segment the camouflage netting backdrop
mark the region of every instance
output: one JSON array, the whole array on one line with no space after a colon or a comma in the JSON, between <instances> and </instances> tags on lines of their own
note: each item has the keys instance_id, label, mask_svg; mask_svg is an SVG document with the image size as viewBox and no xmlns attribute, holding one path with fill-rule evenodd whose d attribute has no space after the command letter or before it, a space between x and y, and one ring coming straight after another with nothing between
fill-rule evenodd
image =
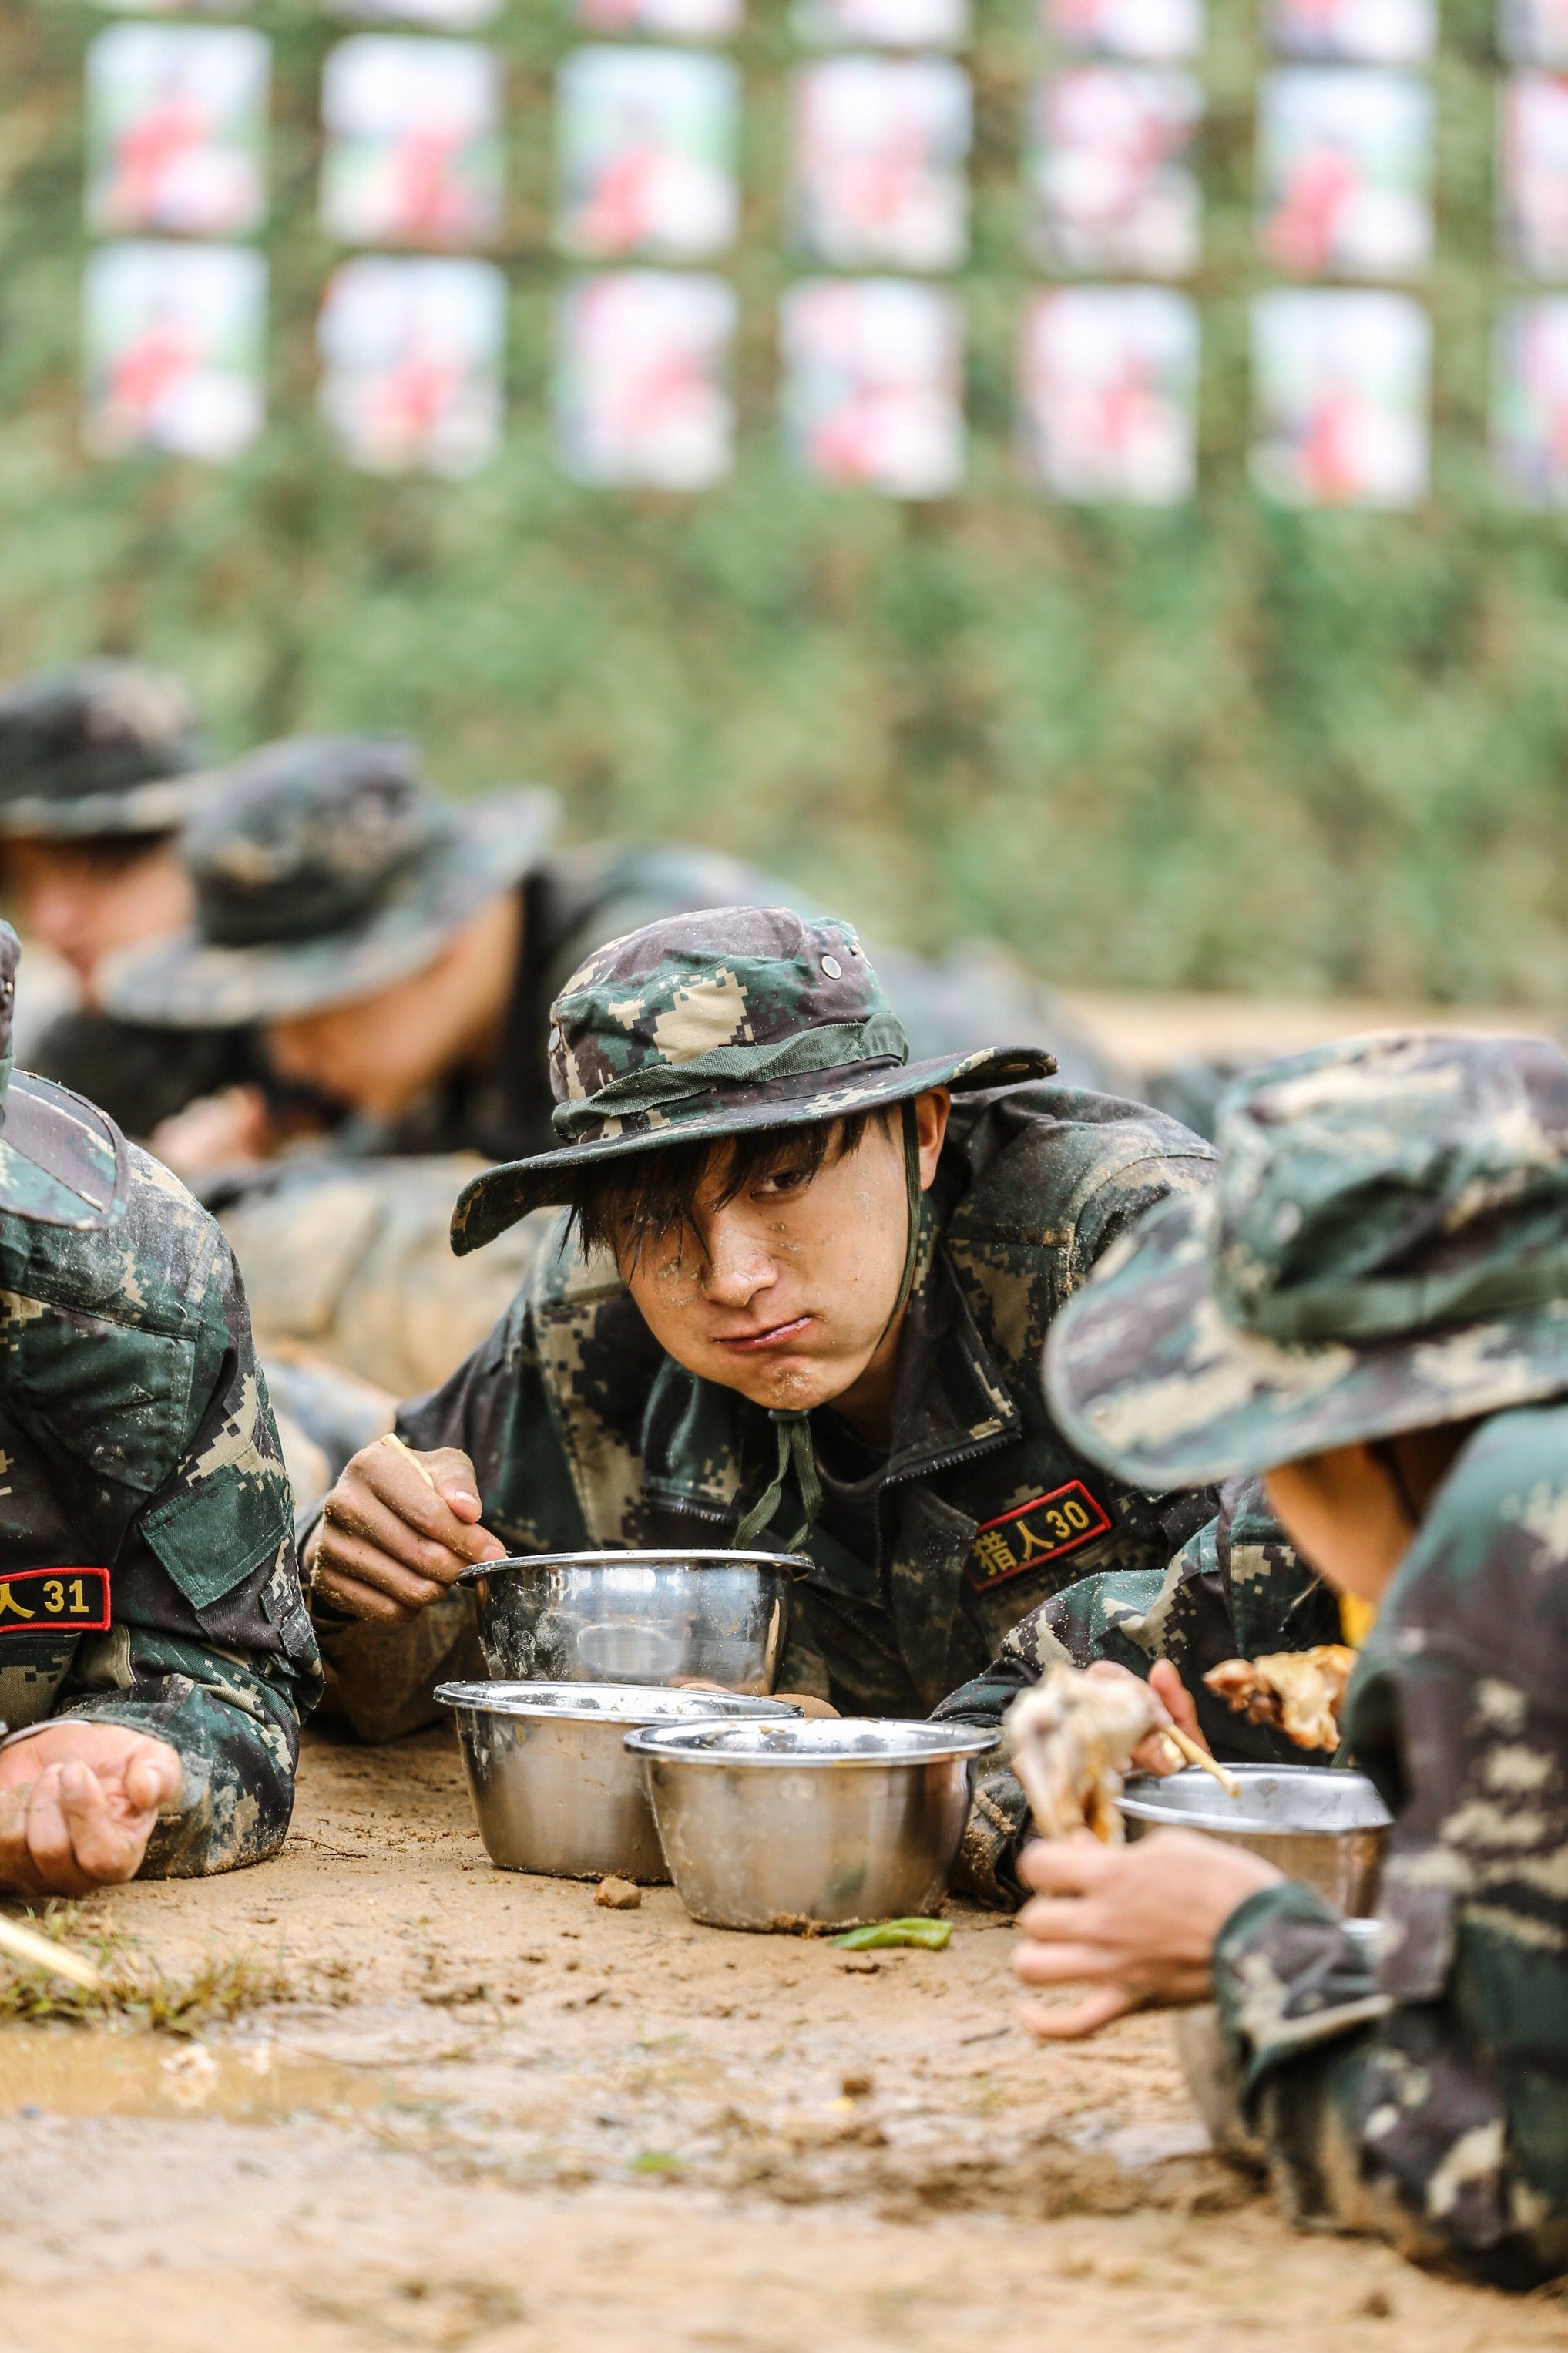
<instances>
[{"instance_id":1,"label":"camouflage netting backdrop","mask_svg":"<svg viewBox=\"0 0 1568 2353\"><path fill-rule=\"evenodd\" d=\"M111 16L75 0L16 0L0 23L0 641L5 670L90 649L136 650L188 674L229 751L284 730L405 725L424 738L433 775L457 792L526 776L564 787L573 828L701 836L784 871L871 926L931 946L991 931L1063 982L1511 997L1553 1009L1568 999L1568 884L1561 852L1568 746L1564 522L1510 512L1495 492L1486 445L1489 332L1497 305L1519 288L1494 256L1491 192L1497 69L1488 0L1446 7L1437 67L1438 257L1422 287L1436 329L1435 494L1415 515L1299 513L1264 508L1248 487L1247 297L1274 278L1257 257L1251 217L1254 100L1262 50L1251 0L1211 0L1205 125L1201 493L1193 507L1156 512L1070 510L1016 488L1012 448L1014 336L1033 272L1021 255L1021 114L1040 54L1024 0L980 0L972 259L959 277L969 321L970 471L964 494L921 508L805 486L786 472L777 438L776 300L795 275L783 224L787 71L798 58L781 0L752 0L742 38L744 237L722 271L740 290L740 464L727 483L691 500L578 488L553 467L547 406L551 307L567 268L551 245L551 83L574 34L564 8L515 0L485 35L509 59L507 224L497 253L510 285L507 435L500 460L465 484L363 478L332 456L315 410L314 310L336 257L315 219L321 60L343 30L310 0L262 0L247 16L274 39L268 431L234 467L84 458L78 431L83 174L81 55Z\"/></svg>"}]
</instances>

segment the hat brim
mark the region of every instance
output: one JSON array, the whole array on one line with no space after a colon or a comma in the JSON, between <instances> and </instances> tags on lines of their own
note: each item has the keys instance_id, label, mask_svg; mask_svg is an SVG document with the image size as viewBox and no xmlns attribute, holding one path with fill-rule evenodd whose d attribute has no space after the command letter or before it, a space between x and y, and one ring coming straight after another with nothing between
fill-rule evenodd
<instances>
[{"instance_id":1,"label":"hat brim","mask_svg":"<svg viewBox=\"0 0 1568 2353\"><path fill-rule=\"evenodd\" d=\"M1211 1240L1219 1201L1213 1191L1173 1197L1156 1206L1107 1258L1053 1322L1046 1350L1047 1389L1052 1412L1071 1443L1131 1483L1156 1492L1222 1482L1332 1448L1468 1418L1568 1390L1568 1301L1554 1302L1488 1323L1363 1343L1280 1344L1241 1329L1224 1315L1213 1294Z\"/></svg>"},{"instance_id":2,"label":"hat brim","mask_svg":"<svg viewBox=\"0 0 1568 2353\"><path fill-rule=\"evenodd\" d=\"M554 833L560 803L548 790L532 789L488 797L453 809L450 836L362 926L327 935L247 946L222 946L206 942L194 929L109 961L100 978L100 993L107 1008L121 1018L176 1028L253 1023L318 1011L367 997L419 970L489 901L516 882L535 861Z\"/></svg>"},{"instance_id":3,"label":"hat brim","mask_svg":"<svg viewBox=\"0 0 1568 2353\"><path fill-rule=\"evenodd\" d=\"M216 771L203 771L149 780L121 791L107 791L56 800L45 796L22 797L0 805L0 841L23 839L72 841L109 838L156 838L178 830L209 794L218 778Z\"/></svg>"},{"instance_id":4,"label":"hat brim","mask_svg":"<svg viewBox=\"0 0 1568 2353\"><path fill-rule=\"evenodd\" d=\"M128 1177L127 1149L118 1129L88 1100L31 1073L16 1073L7 1087L0 1111L0 1212L29 1221L85 1230L101 1229L114 1224L123 1212Z\"/></svg>"},{"instance_id":5,"label":"hat brim","mask_svg":"<svg viewBox=\"0 0 1568 2353\"><path fill-rule=\"evenodd\" d=\"M567 1203L574 1198L568 1171L689 1142L712 1141L752 1131L809 1124L883 1108L941 1086L969 1092L1050 1075L1056 1069L1054 1058L1040 1049L988 1049L902 1064L849 1064L700 1096L689 1107L670 1105L656 1124L603 1136L496 1166L473 1178L459 1196L451 1222L452 1250L460 1256L483 1246L537 1208Z\"/></svg>"}]
</instances>

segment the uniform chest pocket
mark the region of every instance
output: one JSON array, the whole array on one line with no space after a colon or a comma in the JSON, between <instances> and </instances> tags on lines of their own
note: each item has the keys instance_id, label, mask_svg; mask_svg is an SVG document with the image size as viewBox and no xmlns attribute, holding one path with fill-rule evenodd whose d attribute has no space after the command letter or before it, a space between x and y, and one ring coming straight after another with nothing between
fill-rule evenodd
<instances>
[{"instance_id":1,"label":"uniform chest pocket","mask_svg":"<svg viewBox=\"0 0 1568 2353\"><path fill-rule=\"evenodd\" d=\"M0 1292L0 1394L17 1419L53 1438L70 1460L114 1483L149 1493L163 1483L180 1451L194 1374L195 1348L186 1341L11 1293Z\"/></svg>"}]
</instances>

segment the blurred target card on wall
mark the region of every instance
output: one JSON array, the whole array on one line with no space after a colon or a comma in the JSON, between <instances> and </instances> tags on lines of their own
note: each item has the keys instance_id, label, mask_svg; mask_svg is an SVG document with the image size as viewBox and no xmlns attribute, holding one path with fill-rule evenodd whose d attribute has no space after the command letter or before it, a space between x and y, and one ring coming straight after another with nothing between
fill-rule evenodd
<instances>
[{"instance_id":1,"label":"blurred target card on wall","mask_svg":"<svg viewBox=\"0 0 1568 2353\"><path fill-rule=\"evenodd\" d=\"M829 481L868 485L895 497L918 500L939 497L958 488L963 472L963 327L959 307L950 293L927 285L892 279L806 280L791 287L784 300L780 330L785 374L783 398L786 445L795 464L806 474Z\"/></svg>"},{"instance_id":2,"label":"blurred target card on wall","mask_svg":"<svg viewBox=\"0 0 1568 2353\"><path fill-rule=\"evenodd\" d=\"M963 47L969 37L968 0L795 0L791 21L797 38L818 46L953 49Z\"/></svg>"},{"instance_id":3,"label":"blurred target card on wall","mask_svg":"<svg viewBox=\"0 0 1568 2353\"><path fill-rule=\"evenodd\" d=\"M1290 58L1390 66L1426 64L1436 48L1437 24L1436 0L1268 0L1267 23L1268 39L1275 51Z\"/></svg>"},{"instance_id":4,"label":"blurred target card on wall","mask_svg":"<svg viewBox=\"0 0 1568 2353\"><path fill-rule=\"evenodd\" d=\"M247 233L259 226L266 211L265 152L271 47L264 36L247 27L119 24L99 34L87 51L88 221L100 235L153 230L218 237Z\"/></svg>"},{"instance_id":5,"label":"blurred target card on wall","mask_svg":"<svg viewBox=\"0 0 1568 2353\"><path fill-rule=\"evenodd\" d=\"M1156 505L1180 501L1193 493L1195 468L1195 417L1201 339L1195 309L1185 297L1165 289L1147 287L1079 287L1039 291L1026 307L1020 350L1019 433L1024 469L1033 480L1064 501Z\"/></svg>"},{"instance_id":6,"label":"blurred target card on wall","mask_svg":"<svg viewBox=\"0 0 1568 2353\"><path fill-rule=\"evenodd\" d=\"M1204 107L1201 87L1185 73L1102 66L1087 66L1041 79L1032 94L1029 173L1031 248L1047 267L1072 270L1126 270L1146 275L1180 276L1195 269L1201 254L1202 195L1190 161L1193 138Z\"/></svg>"},{"instance_id":7,"label":"blurred target card on wall","mask_svg":"<svg viewBox=\"0 0 1568 2353\"><path fill-rule=\"evenodd\" d=\"M1568 507L1568 297L1557 296L1509 305L1499 322L1495 338L1492 396L1492 442L1499 474L1505 491L1521 504L1541 509Z\"/></svg>"},{"instance_id":8,"label":"blurred target card on wall","mask_svg":"<svg viewBox=\"0 0 1568 2353\"><path fill-rule=\"evenodd\" d=\"M1568 278L1568 79L1538 72L1509 76L1500 91L1499 221L1502 250L1517 269L1534 276L1552 279Z\"/></svg>"},{"instance_id":9,"label":"blurred target card on wall","mask_svg":"<svg viewBox=\"0 0 1568 2353\"><path fill-rule=\"evenodd\" d=\"M607 46L580 49L564 60L557 80L558 236L567 249L585 256L699 259L721 252L733 242L740 220L736 158L740 89L737 69L725 58L663 48Z\"/></svg>"},{"instance_id":10,"label":"blurred target card on wall","mask_svg":"<svg viewBox=\"0 0 1568 2353\"><path fill-rule=\"evenodd\" d=\"M1251 459L1252 477L1264 494L1286 503L1403 508L1420 502L1427 488L1431 329L1426 311L1407 296L1378 290L1279 290L1255 299L1252 314L1256 435Z\"/></svg>"},{"instance_id":11,"label":"blurred target card on wall","mask_svg":"<svg viewBox=\"0 0 1568 2353\"><path fill-rule=\"evenodd\" d=\"M325 0L329 14L342 20L370 25L406 25L455 33L476 31L492 23L500 15L505 0Z\"/></svg>"},{"instance_id":12,"label":"blurred target card on wall","mask_svg":"<svg viewBox=\"0 0 1568 2353\"><path fill-rule=\"evenodd\" d=\"M85 434L89 448L104 456L147 448L216 463L235 458L255 438L263 422L267 271L261 256L238 247L135 240L105 244L89 257L84 278Z\"/></svg>"},{"instance_id":13,"label":"blurred target card on wall","mask_svg":"<svg viewBox=\"0 0 1568 2353\"><path fill-rule=\"evenodd\" d=\"M942 58L902 59L854 56L823 60L801 70L795 83L792 212L796 242L816 259L840 268L888 266L915 269L948 269L963 261L968 243L968 195L965 166L972 132L969 77L954 65Z\"/></svg>"},{"instance_id":14,"label":"blurred target card on wall","mask_svg":"<svg viewBox=\"0 0 1568 2353\"><path fill-rule=\"evenodd\" d=\"M374 245L458 246L488 242L497 232L501 214L500 69L494 53L478 43L364 34L343 40L328 54L322 79L322 110L327 137L322 166L321 206L323 227L342 242Z\"/></svg>"},{"instance_id":15,"label":"blurred target card on wall","mask_svg":"<svg viewBox=\"0 0 1568 2353\"><path fill-rule=\"evenodd\" d=\"M733 417L728 367L738 305L728 284L711 276L631 269L586 277L566 290L559 309L554 395L558 454L564 470L584 482L688 491L702 489L725 475L732 460Z\"/></svg>"},{"instance_id":16,"label":"blurred target card on wall","mask_svg":"<svg viewBox=\"0 0 1568 2353\"><path fill-rule=\"evenodd\" d=\"M1430 258L1433 232L1430 197L1433 100L1428 84L1415 77L1373 69L1328 67L1282 69L1264 79L1258 106L1260 237L1264 251L1277 266L1300 275L1405 276L1421 271Z\"/></svg>"},{"instance_id":17,"label":"blurred target card on wall","mask_svg":"<svg viewBox=\"0 0 1568 2353\"><path fill-rule=\"evenodd\" d=\"M490 263L474 259L375 256L357 258L339 267L327 286L318 323L318 346L323 364L320 406L345 457L361 469L386 473L422 470L444 476L462 476L482 465L499 447L502 410L500 371L506 317L506 280Z\"/></svg>"},{"instance_id":18,"label":"blurred target card on wall","mask_svg":"<svg viewBox=\"0 0 1568 2353\"><path fill-rule=\"evenodd\" d=\"M739 31L743 18L743 0L570 0L573 21L589 32L612 35L639 33L665 38L699 41L722 39Z\"/></svg>"},{"instance_id":19,"label":"blurred target card on wall","mask_svg":"<svg viewBox=\"0 0 1568 2353\"><path fill-rule=\"evenodd\" d=\"M1047 41L1067 51L1150 63L1170 63L1195 58L1202 50L1205 34L1204 0L1040 0L1040 25Z\"/></svg>"},{"instance_id":20,"label":"blurred target card on wall","mask_svg":"<svg viewBox=\"0 0 1568 2353\"><path fill-rule=\"evenodd\" d=\"M1568 0L1499 0L1498 39L1502 56L1512 64L1526 66L1568 67Z\"/></svg>"}]
</instances>

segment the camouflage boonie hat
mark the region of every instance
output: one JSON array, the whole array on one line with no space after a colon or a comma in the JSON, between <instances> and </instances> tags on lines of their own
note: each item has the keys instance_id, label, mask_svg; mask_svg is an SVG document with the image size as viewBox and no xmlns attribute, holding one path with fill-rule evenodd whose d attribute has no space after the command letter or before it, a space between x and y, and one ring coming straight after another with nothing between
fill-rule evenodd
<instances>
[{"instance_id":1,"label":"camouflage boonie hat","mask_svg":"<svg viewBox=\"0 0 1568 2353\"><path fill-rule=\"evenodd\" d=\"M1074 1444L1128 1481L1157 1491L1251 1473L1332 1447L1455 1420L1568 1390L1568 1060L1544 1039L1401 1032L1354 1039L1274 1062L1235 1082L1219 1106L1220 1170L1212 1189L1163 1201L1105 1259L1053 1324L1045 1358L1051 1409Z\"/></svg>"},{"instance_id":2,"label":"camouflage boonie hat","mask_svg":"<svg viewBox=\"0 0 1568 2353\"><path fill-rule=\"evenodd\" d=\"M908 1041L853 928L835 919L806 920L788 909L751 906L702 911L658 922L599 948L573 976L552 1005L549 1052L558 1148L485 1172L465 1187L453 1215L452 1245L459 1254L481 1246L536 1207L571 1198L563 1176L572 1167L681 1142L821 1121L903 1102L938 1084L973 1089L1049 1074L1055 1060L1038 1049L985 1050L910 1063Z\"/></svg>"},{"instance_id":3,"label":"camouflage boonie hat","mask_svg":"<svg viewBox=\"0 0 1568 2353\"><path fill-rule=\"evenodd\" d=\"M97 1107L65 1089L28 1074L15 1074L13 1032L16 965L22 950L11 925L0 922L0 1215L14 1215L29 1221L85 1229L100 1229L115 1222L123 1211L127 1170L124 1140Z\"/></svg>"},{"instance_id":4,"label":"camouflage boonie hat","mask_svg":"<svg viewBox=\"0 0 1568 2353\"><path fill-rule=\"evenodd\" d=\"M181 850L195 887L195 923L170 938L107 961L98 981L104 1004L123 1018L179 1028L263 1021L353 1002L416 974L488 902L514 884L538 858L553 832L559 809L554 796L541 789L498 793L462 807L445 804L423 784L415 746L401 737L331 736L284 740L249 755L220 776L218 791L186 828Z\"/></svg>"},{"instance_id":5,"label":"camouflage boonie hat","mask_svg":"<svg viewBox=\"0 0 1568 2353\"><path fill-rule=\"evenodd\" d=\"M158 835L176 830L197 806L210 780L197 772L202 746L190 698L177 679L129 663L104 659L23 681L0 694L0 837L70 840Z\"/></svg>"}]
</instances>

